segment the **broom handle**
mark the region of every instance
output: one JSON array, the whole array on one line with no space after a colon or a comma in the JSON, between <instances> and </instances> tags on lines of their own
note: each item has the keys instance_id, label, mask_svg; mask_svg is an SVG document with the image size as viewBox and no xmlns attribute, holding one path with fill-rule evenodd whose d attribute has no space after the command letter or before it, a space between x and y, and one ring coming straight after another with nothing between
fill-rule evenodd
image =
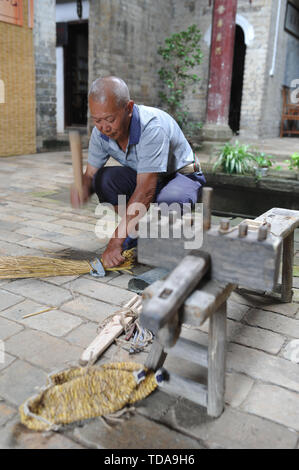
<instances>
[{"instance_id":1,"label":"broom handle","mask_svg":"<svg viewBox=\"0 0 299 470\"><path fill-rule=\"evenodd\" d=\"M83 161L82 152L81 139L80 135L78 131L69 131L69 137L72 157L73 173L74 174L75 186L79 194L80 202L81 204L83 201L83 182L82 159Z\"/></svg>"}]
</instances>

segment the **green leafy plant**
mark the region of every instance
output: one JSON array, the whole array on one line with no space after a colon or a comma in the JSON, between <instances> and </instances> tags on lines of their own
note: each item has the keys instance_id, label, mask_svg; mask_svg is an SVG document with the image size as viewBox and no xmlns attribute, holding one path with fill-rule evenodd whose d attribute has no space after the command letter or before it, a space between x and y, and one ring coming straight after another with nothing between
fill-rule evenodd
<instances>
[{"instance_id":1,"label":"green leafy plant","mask_svg":"<svg viewBox=\"0 0 299 470\"><path fill-rule=\"evenodd\" d=\"M285 163L288 163L289 167L289 170L294 170L298 172L299 172L299 153L297 152L296 152L291 155L290 159L285 160Z\"/></svg>"},{"instance_id":2,"label":"green leafy plant","mask_svg":"<svg viewBox=\"0 0 299 470\"><path fill-rule=\"evenodd\" d=\"M252 168L252 164L255 160L255 156L253 154L250 150L250 146L241 144L237 141L233 144L227 142L221 149L220 154L218 158L213 167L214 171L215 170L220 167L225 173L234 174L242 174L246 173L251 172Z\"/></svg>"},{"instance_id":3,"label":"green leafy plant","mask_svg":"<svg viewBox=\"0 0 299 470\"><path fill-rule=\"evenodd\" d=\"M259 168L267 168L272 167L272 166L274 162L273 157L264 153L258 153L254 158L254 159L256 163Z\"/></svg>"},{"instance_id":4,"label":"green leafy plant","mask_svg":"<svg viewBox=\"0 0 299 470\"><path fill-rule=\"evenodd\" d=\"M165 46L158 49L158 54L162 57L164 64L158 72L160 78L164 86L164 90L160 92L160 98L167 112L173 116L181 127L187 133L192 133L202 125L191 121L188 109L183 103L187 92L191 89L195 94L195 86L200 80L199 76L192 70L201 63L202 57L201 49L199 44L201 37L200 31L195 24L190 26L187 30L176 33L165 39Z\"/></svg>"}]
</instances>

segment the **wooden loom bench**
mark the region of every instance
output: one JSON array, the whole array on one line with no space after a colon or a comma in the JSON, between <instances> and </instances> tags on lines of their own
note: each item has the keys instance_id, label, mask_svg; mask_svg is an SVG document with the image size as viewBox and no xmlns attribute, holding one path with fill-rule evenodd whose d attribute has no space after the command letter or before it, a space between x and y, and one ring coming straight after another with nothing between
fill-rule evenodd
<instances>
[{"instance_id":1,"label":"wooden loom bench","mask_svg":"<svg viewBox=\"0 0 299 470\"><path fill-rule=\"evenodd\" d=\"M173 347L163 345L164 340L163 327L159 332L148 355L145 366L153 370L157 370L162 367L167 355L170 354L201 366L208 369L208 381L207 386L182 377L176 374L167 372L168 376L161 389L170 394L181 395L198 404L207 408L208 414L213 417L217 417L222 413L224 405L225 372L226 354L226 313L227 299L235 286L228 283L224 283L214 280L202 280L198 287L185 301L181 313L181 322L196 327L202 325L210 317L209 328L209 343L208 348L183 338L178 338ZM144 290L143 297L144 306L148 302L163 283L163 281L157 281Z\"/></svg>"},{"instance_id":2,"label":"wooden loom bench","mask_svg":"<svg viewBox=\"0 0 299 470\"><path fill-rule=\"evenodd\" d=\"M256 230L262 224L266 222L271 225L270 229L272 234L283 239L282 252L282 280L281 284L277 284L273 292L262 291L258 293L272 297L283 302L291 302L293 294L292 290L293 274L294 244L294 231L299 225L299 211L290 210L282 208L272 208L255 219L253 220L246 219L245 221L253 228L256 226Z\"/></svg>"},{"instance_id":3,"label":"wooden loom bench","mask_svg":"<svg viewBox=\"0 0 299 470\"><path fill-rule=\"evenodd\" d=\"M172 249L166 240L145 240L141 243L140 260L157 266L167 264L172 267L174 252L178 271L174 277L175 270L171 273L172 281L156 281L143 292L143 311L141 320L144 326L155 329L156 337L145 364L149 369L156 370L162 367L167 355L170 354L207 368L208 376L207 385L198 383L191 380L166 371L166 378L162 385L163 389L170 394L181 395L198 404L206 407L209 416L219 417L224 407L226 348L226 313L228 297L237 286L236 278L250 289L256 289L259 283L267 291L277 290L277 277L279 265L281 240L283 240L283 282L279 289L283 302L289 301L292 294L292 276L294 231L299 223L299 211L291 211L284 209L274 208L254 220L244 220L248 225L248 232L243 242L234 231L220 238L213 227L207 233L203 246L210 254L211 267L210 276L206 277L206 269L203 261L196 266L196 256L183 256L180 245L172 239ZM181 323L196 327L202 325L208 317L209 321L208 348L196 343L179 337ZM256 242L257 232L271 222L267 243L264 247ZM172 292L172 305L169 309L162 305L163 315L159 316L159 297L163 298L164 291ZM197 270L199 281L192 289L189 273ZM249 250L251 254L247 260L241 255L244 248ZM237 252L231 259L229 253L232 248ZM184 288L188 288L185 297L181 297ZM255 245L259 253L254 257ZM221 266L221 279L217 278ZM177 301L177 312L173 301Z\"/></svg>"}]
</instances>

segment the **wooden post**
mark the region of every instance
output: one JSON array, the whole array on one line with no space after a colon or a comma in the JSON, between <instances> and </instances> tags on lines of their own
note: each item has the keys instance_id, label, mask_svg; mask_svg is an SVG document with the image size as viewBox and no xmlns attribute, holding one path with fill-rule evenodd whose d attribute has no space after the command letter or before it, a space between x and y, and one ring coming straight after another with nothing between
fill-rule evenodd
<instances>
[{"instance_id":1,"label":"wooden post","mask_svg":"<svg viewBox=\"0 0 299 470\"><path fill-rule=\"evenodd\" d=\"M283 244L282 267L282 276L281 297L282 302L291 302L293 293L292 291L293 273L294 244L294 230L283 240Z\"/></svg>"},{"instance_id":2,"label":"wooden post","mask_svg":"<svg viewBox=\"0 0 299 470\"><path fill-rule=\"evenodd\" d=\"M69 134L70 145L71 149L72 159L73 170L74 176L75 186L79 194L80 201L81 205L83 201L83 183L82 176L83 178L82 163L83 159L82 154L81 138L78 131L70 131Z\"/></svg>"},{"instance_id":3,"label":"wooden post","mask_svg":"<svg viewBox=\"0 0 299 470\"><path fill-rule=\"evenodd\" d=\"M207 112L206 122L209 123L227 125L229 111L231 84L234 47L235 29L235 21L237 6L237 0L230 0L229 2L224 0L214 0L213 16L212 35L210 54L210 65L208 93Z\"/></svg>"},{"instance_id":4,"label":"wooden post","mask_svg":"<svg viewBox=\"0 0 299 470\"><path fill-rule=\"evenodd\" d=\"M226 355L226 318L227 302L225 301L210 318L209 331L208 363L208 403L207 410L209 416L216 417L220 416L224 407L225 377Z\"/></svg>"},{"instance_id":5,"label":"wooden post","mask_svg":"<svg viewBox=\"0 0 299 470\"><path fill-rule=\"evenodd\" d=\"M167 355L164 351L163 346L156 340L155 340L152 345L145 363L145 367L147 368L155 371L163 366L164 363Z\"/></svg>"}]
</instances>

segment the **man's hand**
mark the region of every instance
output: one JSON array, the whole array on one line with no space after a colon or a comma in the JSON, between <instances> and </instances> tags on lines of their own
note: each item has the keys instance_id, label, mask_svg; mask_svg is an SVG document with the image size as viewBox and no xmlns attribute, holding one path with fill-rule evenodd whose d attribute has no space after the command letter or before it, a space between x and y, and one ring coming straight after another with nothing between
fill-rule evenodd
<instances>
[{"instance_id":1,"label":"man's hand","mask_svg":"<svg viewBox=\"0 0 299 470\"><path fill-rule=\"evenodd\" d=\"M109 242L107 247L102 256L102 259L104 267L108 268L109 267L114 267L119 265L125 261L125 259L121 254L122 250L122 246L123 240L112 238Z\"/></svg>"}]
</instances>

